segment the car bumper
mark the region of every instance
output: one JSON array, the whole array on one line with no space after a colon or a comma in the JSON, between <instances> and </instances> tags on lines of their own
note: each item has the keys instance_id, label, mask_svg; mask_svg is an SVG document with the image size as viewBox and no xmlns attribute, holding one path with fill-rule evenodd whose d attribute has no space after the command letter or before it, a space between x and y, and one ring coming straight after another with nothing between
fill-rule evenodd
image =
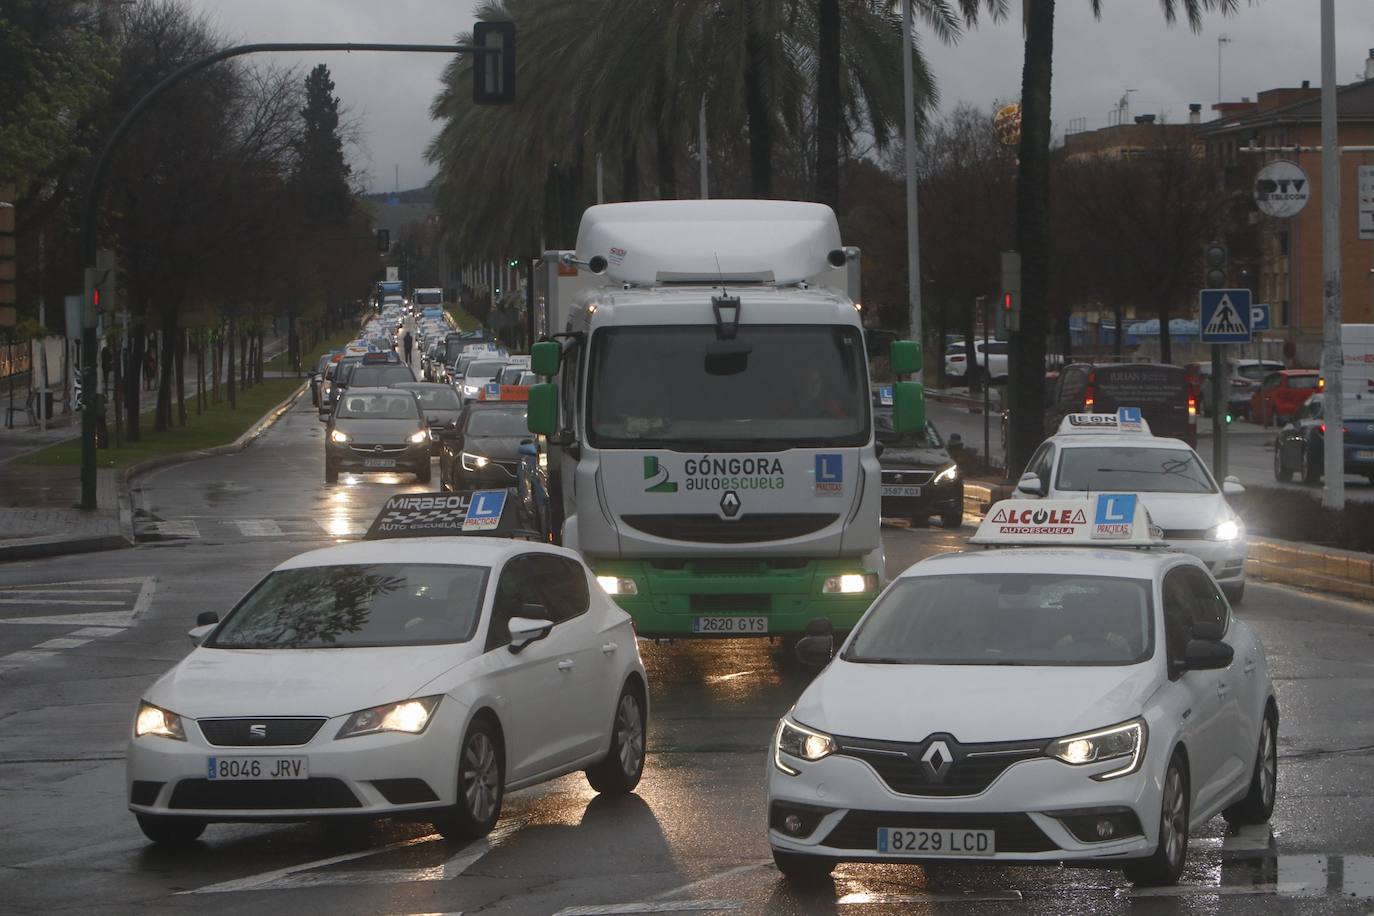
<instances>
[{"instance_id":1,"label":"car bumper","mask_svg":"<svg viewBox=\"0 0 1374 916\"><path fill-rule=\"evenodd\" d=\"M978 795L955 797L916 797L893 792L866 762L838 754L813 763L784 758L799 774L793 777L780 770L769 756L769 841L774 849L848 861L912 861L947 860L1039 862L1085 861L1112 862L1148 856L1157 842L1160 807L1160 782L1150 774L1163 768L1150 758L1163 754L1147 747L1145 764L1136 774L1105 781L1092 780L1091 775L1120 767L1120 760L1074 767L1046 757L1013 764ZM993 831L992 854L980 855L931 851L894 855L879 850L878 827L917 827ZM1083 827L1109 815L1126 825L1111 839L1090 841L1079 837L1091 832ZM786 828L786 814L796 811L803 820L801 829L790 833Z\"/></svg>"},{"instance_id":2,"label":"car bumper","mask_svg":"<svg viewBox=\"0 0 1374 916\"><path fill-rule=\"evenodd\" d=\"M131 739L127 747L126 784L129 809L137 813L193 817L215 821L297 820L339 816L386 816L437 809L455 804L457 789L457 749L461 744L465 710L446 700L425 732L419 735L379 734L336 740L335 735L347 717L330 718L307 745L280 747L219 747L208 744L193 721L183 719L188 734L184 742L151 736ZM310 778L301 780L208 780L210 758L305 758Z\"/></svg>"},{"instance_id":3,"label":"car bumper","mask_svg":"<svg viewBox=\"0 0 1374 916\"><path fill-rule=\"evenodd\" d=\"M1241 537L1231 541L1215 541L1199 538L1172 538L1166 530L1165 539L1171 549L1190 554L1203 562L1218 581L1227 584L1236 584L1244 581L1248 544L1247 538Z\"/></svg>"},{"instance_id":4,"label":"car bumper","mask_svg":"<svg viewBox=\"0 0 1374 916\"><path fill-rule=\"evenodd\" d=\"M964 488L962 480L952 484L928 485L922 486L920 495L913 497L881 496L881 515L885 517L902 518L942 514L957 511L962 512L964 505Z\"/></svg>"},{"instance_id":5,"label":"car bumper","mask_svg":"<svg viewBox=\"0 0 1374 916\"><path fill-rule=\"evenodd\" d=\"M341 471L357 472L420 471L430 466L431 457L431 444L427 441L423 443L407 445L404 450L379 454L371 452L358 452L348 445L326 444L326 460ZM394 461L395 465L385 466L368 465L368 462L377 460Z\"/></svg>"}]
</instances>

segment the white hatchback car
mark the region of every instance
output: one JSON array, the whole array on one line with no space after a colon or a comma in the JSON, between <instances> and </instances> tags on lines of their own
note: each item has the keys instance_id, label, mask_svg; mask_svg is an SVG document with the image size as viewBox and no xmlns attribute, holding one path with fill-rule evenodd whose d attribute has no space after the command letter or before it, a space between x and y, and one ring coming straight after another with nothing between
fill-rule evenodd
<instances>
[{"instance_id":1,"label":"white hatchback car","mask_svg":"<svg viewBox=\"0 0 1374 916\"><path fill-rule=\"evenodd\" d=\"M445 837L472 839L493 829L506 792L583 769L593 789L607 794L632 791L644 766L648 699L646 679L629 616L607 597L576 553L552 546L503 538L443 537L357 542L306 553L277 566L220 621L191 632L204 641L148 690L135 715L127 755L128 803L147 837L159 843L189 843L214 821L303 820L341 816L401 817L432 822Z\"/></svg>"},{"instance_id":2,"label":"white hatchback car","mask_svg":"<svg viewBox=\"0 0 1374 916\"><path fill-rule=\"evenodd\" d=\"M1100 492L1135 492L1171 547L1197 556L1215 577L1231 603L1239 603L1243 598L1248 540L1244 523L1225 498L1245 492L1237 477L1227 477L1219 485L1197 453L1182 440L1153 436L1136 409L1134 420L1123 425L1113 414L1070 414L1064 418L1058 434L1046 440L1033 455L1017 485L1017 498L1073 499Z\"/></svg>"},{"instance_id":3,"label":"white hatchback car","mask_svg":"<svg viewBox=\"0 0 1374 916\"><path fill-rule=\"evenodd\" d=\"M1184 867L1189 832L1221 812L1234 824L1267 821L1275 801L1278 710L1263 648L1249 627L1237 619L1204 566L1188 554L1152 549L1146 513L1131 494L1108 494L1091 501L1005 501L994 506L973 542L1072 544L938 555L912 566L886 589L777 727L768 768L768 836L778 867L789 879L814 881L840 861L956 860L1116 864L1136 883L1173 884ZM809 636L798 644L799 657L822 663L829 657L829 636Z\"/></svg>"}]
</instances>

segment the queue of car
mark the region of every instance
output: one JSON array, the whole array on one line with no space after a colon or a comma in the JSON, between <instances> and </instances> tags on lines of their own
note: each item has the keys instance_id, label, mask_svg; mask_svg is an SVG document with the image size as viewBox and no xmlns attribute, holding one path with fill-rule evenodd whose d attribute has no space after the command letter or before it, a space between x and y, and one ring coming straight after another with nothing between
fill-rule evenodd
<instances>
[{"instance_id":1,"label":"queue of car","mask_svg":"<svg viewBox=\"0 0 1374 916\"><path fill-rule=\"evenodd\" d=\"M1225 498L1242 490L1234 477L1217 483L1187 441L1196 420L1122 403L1140 380L1110 367L1066 367L1055 380L1064 402L1111 401L1112 413L1065 410L1008 500L992 505L966 551L922 560L894 579L844 637L818 630L795 645L798 657L823 669L776 726L766 764L768 842L782 875L802 884L826 876L840 861L1080 862L1121 867L1135 884L1172 884L1184 869L1190 832L1220 813L1233 823L1262 823L1275 806L1278 708L1262 645L1231 610L1245 588L1246 529ZM207 610L192 633L198 647L149 689L136 711L127 757L129 807L153 842L187 844L217 821L398 817L429 821L450 840L480 837L495 827L505 793L582 769L596 792L632 792L645 765L649 687L631 624L576 553L552 546L548 468L528 431L525 402L510 387L533 382L527 359L512 358L480 331L422 335L428 381L394 358L386 305L380 325L317 366L328 483L342 471L411 471L427 483L437 454L441 493L392 496L363 541L304 554L278 566L223 617ZM963 478L937 429L896 433L889 393L878 387L872 397L884 513L958 529L963 521ZM913 697L922 703L874 703L873 697ZM1374 413L1370 409L1368 457L1374 463Z\"/></svg>"}]
</instances>

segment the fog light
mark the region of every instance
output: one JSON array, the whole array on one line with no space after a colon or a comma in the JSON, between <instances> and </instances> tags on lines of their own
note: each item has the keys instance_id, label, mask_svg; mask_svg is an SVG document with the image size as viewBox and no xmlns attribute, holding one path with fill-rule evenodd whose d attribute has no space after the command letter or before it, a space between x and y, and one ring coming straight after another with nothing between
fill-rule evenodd
<instances>
[{"instance_id":1,"label":"fog light","mask_svg":"<svg viewBox=\"0 0 1374 916\"><path fill-rule=\"evenodd\" d=\"M803 823L800 817L795 814L788 814L784 820L784 826L788 833L798 834L802 829Z\"/></svg>"},{"instance_id":2,"label":"fog light","mask_svg":"<svg viewBox=\"0 0 1374 916\"><path fill-rule=\"evenodd\" d=\"M1107 839L1113 836L1115 832L1115 828L1111 820L1104 818L1098 820L1095 826L1095 830L1098 837L1102 839Z\"/></svg>"}]
</instances>

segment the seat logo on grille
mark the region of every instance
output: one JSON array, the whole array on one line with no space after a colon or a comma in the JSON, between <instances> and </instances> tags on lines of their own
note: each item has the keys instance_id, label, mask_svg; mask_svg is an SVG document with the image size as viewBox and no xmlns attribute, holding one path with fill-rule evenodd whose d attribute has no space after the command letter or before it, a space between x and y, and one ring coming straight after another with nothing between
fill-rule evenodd
<instances>
[{"instance_id":1,"label":"seat logo on grille","mask_svg":"<svg viewBox=\"0 0 1374 916\"><path fill-rule=\"evenodd\" d=\"M942 739L931 742L921 757L920 761L930 783L935 784L942 783L945 775L954 762L953 757L947 744Z\"/></svg>"},{"instance_id":2,"label":"seat logo on grille","mask_svg":"<svg viewBox=\"0 0 1374 916\"><path fill-rule=\"evenodd\" d=\"M249 726L249 733L251 737L256 738L265 739L267 736L267 728L266 724L253 724Z\"/></svg>"}]
</instances>

